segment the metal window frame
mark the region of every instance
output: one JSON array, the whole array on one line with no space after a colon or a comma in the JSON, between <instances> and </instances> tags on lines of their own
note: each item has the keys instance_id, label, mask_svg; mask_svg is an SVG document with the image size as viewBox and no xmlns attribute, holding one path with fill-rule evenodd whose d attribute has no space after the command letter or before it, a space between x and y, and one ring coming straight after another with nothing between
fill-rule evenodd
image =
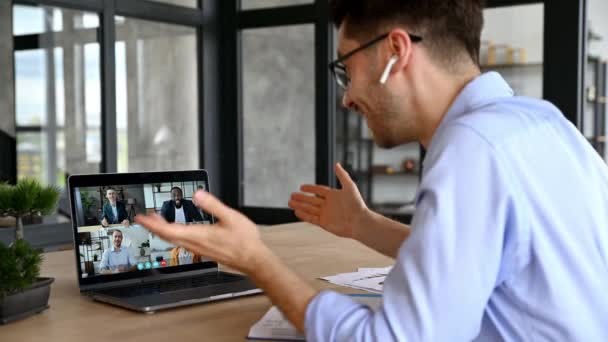
<instances>
[{"instance_id":1,"label":"metal window frame","mask_svg":"<svg viewBox=\"0 0 608 342\"><path fill-rule=\"evenodd\" d=\"M204 92L202 35L204 23L203 19L202 0L197 0L197 8L180 6L146 0L13 0L12 5L46 6L98 13L100 20L100 25L98 29L98 41L100 45L101 91L101 137L102 159L99 171L103 173L112 172L117 172L118 152L116 137L117 132L116 121L116 92L115 88L116 74L115 53L116 33L114 20L116 15L143 20L192 27L196 29L197 38L197 84L199 97L198 120L200 153L199 154L199 166L203 169L205 154L203 150L204 142L204 102L201 96ZM14 51L39 48L40 33L14 37ZM17 127L17 131L31 130L26 127Z\"/></svg>"},{"instance_id":2,"label":"metal window frame","mask_svg":"<svg viewBox=\"0 0 608 342\"><path fill-rule=\"evenodd\" d=\"M229 43L223 55L230 54L228 66L232 70L226 70L224 75L228 75L224 90L231 96L225 96L230 99L239 98L238 103L226 104L223 118L230 117L223 133L224 139L224 153L229 155L222 168L225 177L226 171L230 170L223 185L224 189L225 201L259 224L276 224L298 221L285 202L285 208L260 207L245 205L244 197L243 120L242 95L242 67L241 32L248 29L277 27L306 24L314 24L315 60L315 158L316 165L315 178L316 183L332 186L336 184L333 166L335 159L335 91L332 78L327 67L333 57L333 32L329 17L329 2L325 0L317 0L309 4L244 10L240 10L242 4L238 1L227 1L224 17L235 27L225 27L228 35L224 40ZM236 126L237 135L233 134Z\"/></svg>"}]
</instances>

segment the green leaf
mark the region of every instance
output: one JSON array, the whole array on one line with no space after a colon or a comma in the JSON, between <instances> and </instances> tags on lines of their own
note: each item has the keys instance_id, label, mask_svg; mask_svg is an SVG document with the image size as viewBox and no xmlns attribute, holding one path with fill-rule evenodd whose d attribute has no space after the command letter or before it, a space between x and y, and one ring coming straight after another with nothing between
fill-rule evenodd
<instances>
[{"instance_id":1,"label":"green leaf","mask_svg":"<svg viewBox=\"0 0 608 342\"><path fill-rule=\"evenodd\" d=\"M0 243L0 299L4 296L12 293L21 291L34 283L39 276L40 272L40 268L43 258L41 251L37 249L32 248L30 244L23 240L17 240L10 247L6 247L4 244Z\"/></svg>"},{"instance_id":2,"label":"green leaf","mask_svg":"<svg viewBox=\"0 0 608 342\"><path fill-rule=\"evenodd\" d=\"M52 213L55 209L59 200L60 195L61 191L58 187L54 186L47 186L41 190L34 204L32 209L35 211L39 211L41 215L47 215Z\"/></svg>"},{"instance_id":3,"label":"green leaf","mask_svg":"<svg viewBox=\"0 0 608 342\"><path fill-rule=\"evenodd\" d=\"M39 195L42 190L42 187L38 181L31 179L25 179L18 182L14 189L13 200L13 209L18 213L22 215L28 214L33 209Z\"/></svg>"},{"instance_id":4,"label":"green leaf","mask_svg":"<svg viewBox=\"0 0 608 342\"><path fill-rule=\"evenodd\" d=\"M31 179L26 179L18 182L16 186L4 184L0 184L0 214L9 214L15 216L23 216L31 214L39 214L46 215L52 213L56 208L61 192L60 188L56 186L49 186L43 187L37 180Z\"/></svg>"},{"instance_id":5,"label":"green leaf","mask_svg":"<svg viewBox=\"0 0 608 342\"><path fill-rule=\"evenodd\" d=\"M9 185L5 183L0 183L0 215L4 214L9 211L12 207L13 199L14 187Z\"/></svg>"}]
</instances>

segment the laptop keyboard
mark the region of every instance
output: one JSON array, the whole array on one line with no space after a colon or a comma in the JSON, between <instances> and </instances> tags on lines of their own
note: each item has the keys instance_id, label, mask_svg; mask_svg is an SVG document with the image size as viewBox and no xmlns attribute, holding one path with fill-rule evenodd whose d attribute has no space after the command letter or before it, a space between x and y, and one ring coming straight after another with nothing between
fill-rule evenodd
<instances>
[{"instance_id":1,"label":"laptop keyboard","mask_svg":"<svg viewBox=\"0 0 608 342\"><path fill-rule=\"evenodd\" d=\"M165 281L161 281L153 283L141 284L134 285L127 287L116 288L99 291L102 294L115 297L125 298L173 292L177 291L228 283L243 280L242 276L219 273L217 274L204 275L191 278L187 278Z\"/></svg>"}]
</instances>

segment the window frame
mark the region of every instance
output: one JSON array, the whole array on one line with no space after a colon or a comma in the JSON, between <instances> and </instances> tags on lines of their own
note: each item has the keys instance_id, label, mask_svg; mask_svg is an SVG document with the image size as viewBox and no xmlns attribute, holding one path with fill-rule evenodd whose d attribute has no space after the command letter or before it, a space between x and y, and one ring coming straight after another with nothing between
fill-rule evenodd
<instances>
[{"instance_id":1,"label":"window frame","mask_svg":"<svg viewBox=\"0 0 608 342\"><path fill-rule=\"evenodd\" d=\"M178 25L195 28L197 37L196 58L198 62L197 69L197 84L199 97L198 112L199 146L203 146L204 116L202 90L204 84L202 62L203 58L202 37L203 28L205 24L202 11L202 0L197 0L197 8L186 7L146 0L122 0L118 1L106 0L13 0L11 6L18 5L35 6L47 6L62 9L78 10L98 14L100 21L98 29L98 41L100 45L101 91L101 153L102 157L99 172L104 173L112 173L117 172L118 162L116 103L116 95L115 84L116 78L115 43L117 42L115 28L115 16L121 16L153 22ZM18 36L13 36L14 52L40 48L39 40L43 33ZM25 127L17 125L16 132L37 130L42 131L44 126L29 126ZM199 167L204 168L204 151L200 147L199 152Z\"/></svg>"}]
</instances>

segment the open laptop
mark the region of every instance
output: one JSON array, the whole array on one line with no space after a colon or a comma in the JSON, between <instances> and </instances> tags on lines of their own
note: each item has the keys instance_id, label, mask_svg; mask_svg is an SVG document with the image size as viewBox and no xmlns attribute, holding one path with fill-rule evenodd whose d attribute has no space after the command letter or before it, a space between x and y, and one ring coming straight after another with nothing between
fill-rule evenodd
<instances>
[{"instance_id":1,"label":"open laptop","mask_svg":"<svg viewBox=\"0 0 608 342\"><path fill-rule=\"evenodd\" d=\"M209 191L208 173L204 170L114 174L72 175L68 180L78 282L81 293L97 300L137 311L146 312L255 294L262 292L245 276L220 271L217 263L184 248L164 241L134 222L135 215L157 213L162 215L169 221L187 225L198 224L214 224L213 216L195 207L192 202L193 193L199 189ZM191 229L200 229L196 225Z\"/></svg>"}]
</instances>

